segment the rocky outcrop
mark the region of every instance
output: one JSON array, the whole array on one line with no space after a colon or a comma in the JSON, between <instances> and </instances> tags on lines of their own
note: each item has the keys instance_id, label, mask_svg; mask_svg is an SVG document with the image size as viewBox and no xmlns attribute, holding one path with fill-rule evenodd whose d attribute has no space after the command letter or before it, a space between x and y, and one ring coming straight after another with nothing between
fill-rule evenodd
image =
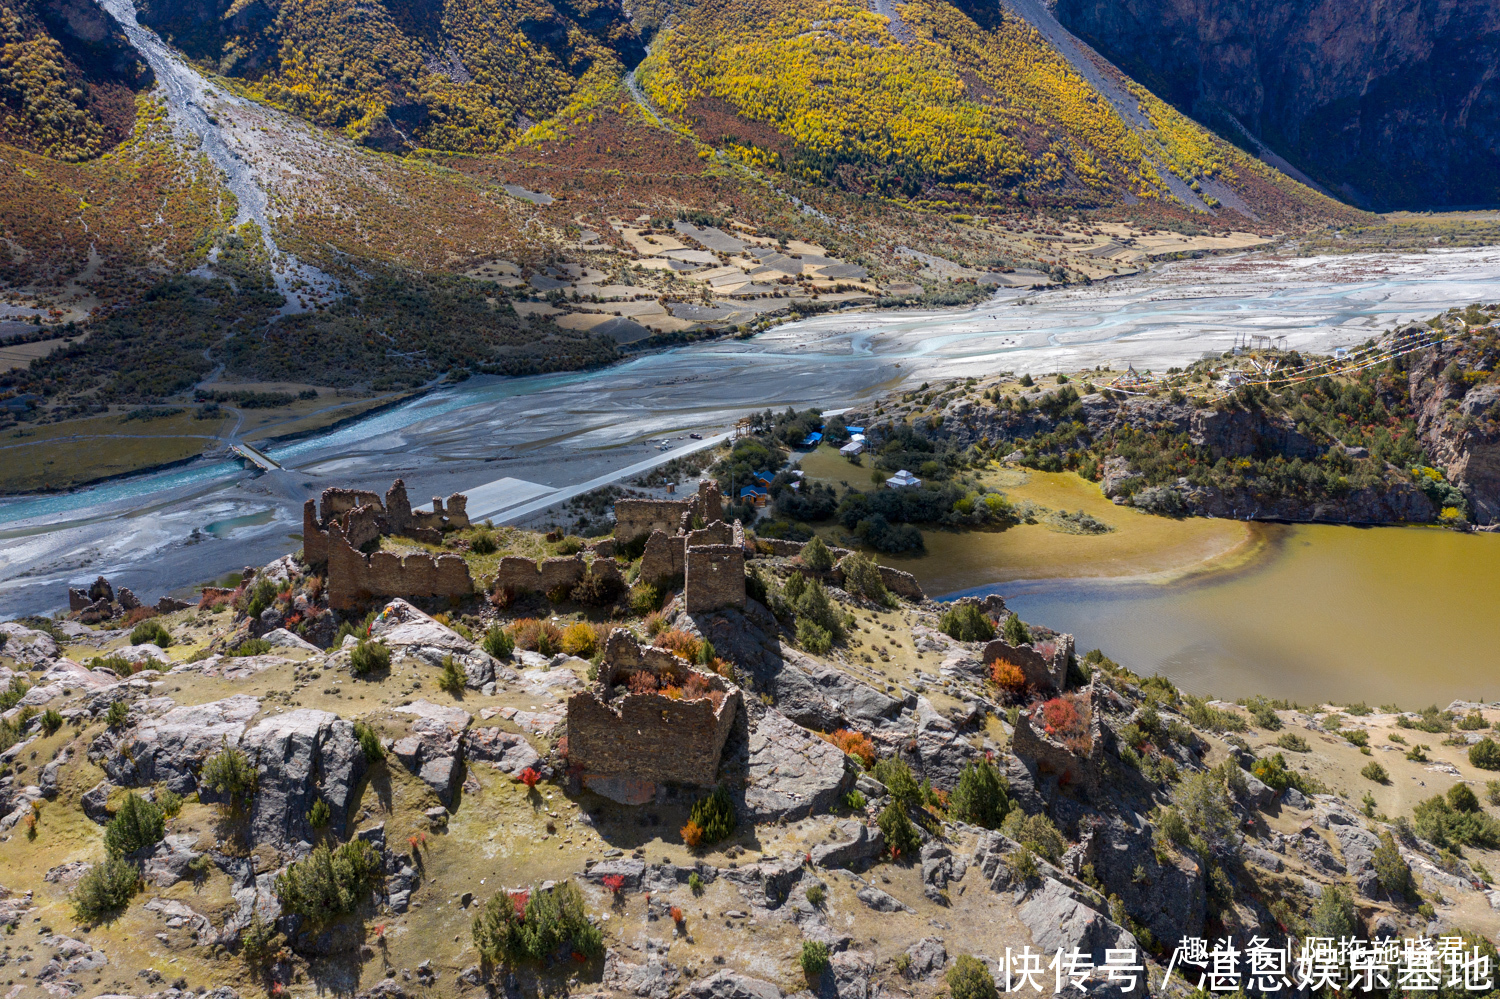
<instances>
[{"instance_id":1,"label":"rocky outcrop","mask_svg":"<svg viewBox=\"0 0 1500 999\"><path fill-rule=\"evenodd\" d=\"M173 707L158 716L144 718L123 733L107 730L95 738L88 751L89 759L101 767L116 785L132 787L163 783L174 792L185 796L201 790L197 783L197 773L203 760L225 745L238 745L247 723L259 712L259 699L249 695L236 695L222 700L196 705Z\"/></svg>"},{"instance_id":2,"label":"rocky outcrop","mask_svg":"<svg viewBox=\"0 0 1500 999\"><path fill-rule=\"evenodd\" d=\"M280 846L316 838L307 816L315 801L321 799L330 807L330 830L343 835L356 786L368 763L350 722L326 711L298 708L265 719L245 734L242 747L257 767L257 784L249 815L253 841Z\"/></svg>"},{"instance_id":3,"label":"rocky outcrop","mask_svg":"<svg viewBox=\"0 0 1500 999\"><path fill-rule=\"evenodd\" d=\"M388 602L371 625L370 635L397 652L420 659L433 666L442 666L449 655L464 671L467 688L478 690L493 682L510 682L518 679L515 671L496 660L473 643L400 597Z\"/></svg>"},{"instance_id":4,"label":"rocky outcrop","mask_svg":"<svg viewBox=\"0 0 1500 999\"><path fill-rule=\"evenodd\" d=\"M844 754L830 743L812 736L774 709L766 709L751 733L749 743L749 780L744 792L744 807L748 819L755 822L773 822L781 818L792 820L829 810L853 784L855 775Z\"/></svg>"},{"instance_id":5,"label":"rocky outcrop","mask_svg":"<svg viewBox=\"0 0 1500 999\"><path fill-rule=\"evenodd\" d=\"M441 706L423 699L393 710L414 716L408 735L396 741L391 751L403 765L431 788L445 807L451 806L461 778L464 733L472 722L472 715L458 708Z\"/></svg>"},{"instance_id":6,"label":"rocky outcrop","mask_svg":"<svg viewBox=\"0 0 1500 999\"><path fill-rule=\"evenodd\" d=\"M1105 964L1105 950L1125 948L1138 952L1139 946L1133 935L1096 909L1084 904L1076 891L1054 878L1046 877L1040 890L1032 892L1019 907L1017 914L1024 925L1031 931L1033 942L1043 953L1053 953L1060 947L1066 955L1073 953L1075 948L1091 956L1096 966Z\"/></svg>"},{"instance_id":7,"label":"rocky outcrop","mask_svg":"<svg viewBox=\"0 0 1500 999\"><path fill-rule=\"evenodd\" d=\"M1135 79L1188 114L1254 148L1269 146L1274 166L1282 158L1339 197L1372 209L1488 204L1500 200L1500 90L1492 71L1500 57L1500 7L1491 2L1463 3L1456 0L1318 0L1296 4L1270 0L1231 3L1224 0L1058 0L1056 18Z\"/></svg>"},{"instance_id":8,"label":"rocky outcrop","mask_svg":"<svg viewBox=\"0 0 1500 999\"><path fill-rule=\"evenodd\" d=\"M1422 443L1435 466L1445 469L1448 480L1462 491L1475 523L1488 525L1500 522L1500 385L1485 382L1471 387L1466 380L1454 380L1444 376L1448 366L1458 360L1460 368L1471 368L1473 363L1462 343L1449 343L1412 354L1408 366L1408 389Z\"/></svg>"}]
</instances>

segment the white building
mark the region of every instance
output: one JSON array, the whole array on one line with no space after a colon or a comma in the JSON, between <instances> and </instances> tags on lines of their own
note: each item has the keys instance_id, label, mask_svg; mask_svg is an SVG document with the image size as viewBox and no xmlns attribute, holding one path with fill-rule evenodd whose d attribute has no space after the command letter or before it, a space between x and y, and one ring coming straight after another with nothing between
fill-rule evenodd
<instances>
[{"instance_id":1,"label":"white building","mask_svg":"<svg viewBox=\"0 0 1500 999\"><path fill-rule=\"evenodd\" d=\"M903 469L899 471L893 476L886 480L887 486L892 489L921 487L922 481L907 470Z\"/></svg>"},{"instance_id":2,"label":"white building","mask_svg":"<svg viewBox=\"0 0 1500 999\"><path fill-rule=\"evenodd\" d=\"M840 448L840 454L846 457L858 456L864 449L864 441L852 440Z\"/></svg>"}]
</instances>

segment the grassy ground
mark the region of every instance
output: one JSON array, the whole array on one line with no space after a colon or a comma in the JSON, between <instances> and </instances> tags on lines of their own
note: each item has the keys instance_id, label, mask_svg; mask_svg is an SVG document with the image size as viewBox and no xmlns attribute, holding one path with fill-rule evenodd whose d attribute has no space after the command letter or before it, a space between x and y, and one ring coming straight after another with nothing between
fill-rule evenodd
<instances>
[{"instance_id":1,"label":"grassy ground","mask_svg":"<svg viewBox=\"0 0 1500 999\"><path fill-rule=\"evenodd\" d=\"M19 426L0 432L0 493L66 488L102 478L192 457L214 444L217 433L227 425L225 420L197 420L190 410L173 416L149 421L125 420L123 416L111 415L38 426Z\"/></svg>"}]
</instances>

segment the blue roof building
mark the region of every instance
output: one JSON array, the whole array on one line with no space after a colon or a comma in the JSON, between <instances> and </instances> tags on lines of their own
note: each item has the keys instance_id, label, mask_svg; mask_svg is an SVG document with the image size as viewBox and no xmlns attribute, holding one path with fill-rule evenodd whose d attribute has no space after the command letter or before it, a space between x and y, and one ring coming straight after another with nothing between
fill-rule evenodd
<instances>
[{"instance_id":1,"label":"blue roof building","mask_svg":"<svg viewBox=\"0 0 1500 999\"><path fill-rule=\"evenodd\" d=\"M802 441L802 446L807 447L812 447L821 442L823 435L821 432L812 432Z\"/></svg>"}]
</instances>

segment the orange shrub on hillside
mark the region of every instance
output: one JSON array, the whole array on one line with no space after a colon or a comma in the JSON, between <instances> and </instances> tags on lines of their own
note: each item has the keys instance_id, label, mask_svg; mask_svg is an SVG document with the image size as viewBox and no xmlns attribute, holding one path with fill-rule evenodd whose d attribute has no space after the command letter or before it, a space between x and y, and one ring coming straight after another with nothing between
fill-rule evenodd
<instances>
[{"instance_id":1,"label":"orange shrub on hillside","mask_svg":"<svg viewBox=\"0 0 1500 999\"><path fill-rule=\"evenodd\" d=\"M703 843L703 832L700 826L691 820L690 820L681 828L680 832L686 845L695 849Z\"/></svg>"},{"instance_id":2,"label":"orange shrub on hillside","mask_svg":"<svg viewBox=\"0 0 1500 999\"><path fill-rule=\"evenodd\" d=\"M859 758L867 770L874 766L876 755L876 749L869 737L860 732L842 729L825 734L820 733L820 737L834 745L847 755L853 755Z\"/></svg>"},{"instance_id":3,"label":"orange shrub on hillside","mask_svg":"<svg viewBox=\"0 0 1500 999\"><path fill-rule=\"evenodd\" d=\"M1087 753L1090 747L1089 719L1087 706L1075 695L1064 695L1044 702L1040 711L1042 726L1047 735L1062 743L1074 752Z\"/></svg>"},{"instance_id":4,"label":"orange shrub on hillside","mask_svg":"<svg viewBox=\"0 0 1500 999\"><path fill-rule=\"evenodd\" d=\"M1024 693L1026 686L1026 679L1020 667L1013 663L1002 659L997 659L991 665L991 678L1002 690L1009 694L1018 695Z\"/></svg>"},{"instance_id":5,"label":"orange shrub on hillside","mask_svg":"<svg viewBox=\"0 0 1500 999\"><path fill-rule=\"evenodd\" d=\"M696 662L701 654L702 650L702 643L700 639L683 631L676 629L671 629L662 632L656 636L653 645L671 652L691 662Z\"/></svg>"}]
</instances>

